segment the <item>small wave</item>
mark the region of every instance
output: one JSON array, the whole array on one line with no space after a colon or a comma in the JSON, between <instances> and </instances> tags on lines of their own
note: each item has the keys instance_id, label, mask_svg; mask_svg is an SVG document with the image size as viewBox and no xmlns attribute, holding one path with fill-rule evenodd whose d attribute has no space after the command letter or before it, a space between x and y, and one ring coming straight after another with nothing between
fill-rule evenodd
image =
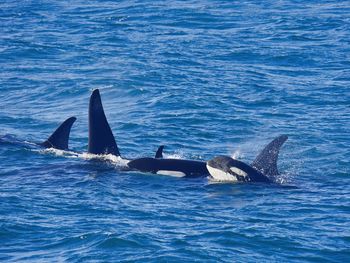
<instances>
[{"instance_id":1,"label":"small wave","mask_svg":"<svg viewBox=\"0 0 350 263\"><path fill-rule=\"evenodd\" d=\"M293 180L293 174L289 173L283 173L285 174L281 174L274 178L273 178L272 182L281 185L286 185L290 184ZM226 183L233 184L242 183L244 182L229 180L224 180L216 179L210 176L206 178L208 178L208 184L228 184Z\"/></svg>"},{"instance_id":2,"label":"small wave","mask_svg":"<svg viewBox=\"0 0 350 263\"><path fill-rule=\"evenodd\" d=\"M10 134L6 134L1 136L0 137L0 143L9 144L17 145L21 145L25 147L35 147L39 145L33 142L28 141L19 139L14 135Z\"/></svg>"},{"instance_id":3,"label":"small wave","mask_svg":"<svg viewBox=\"0 0 350 263\"><path fill-rule=\"evenodd\" d=\"M226 180L222 180L216 179L210 176L207 177L208 181L208 185L222 184L226 184L228 183L232 184L241 183L238 181Z\"/></svg>"},{"instance_id":4,"label":"small wave","mask_svg":"<svg viewBox=\"0 0 350 263\"><path fill-rule=\"evenodd\" d=\"M128 248L132 247L137 248L142 247L142 244L134 240L132 240L116 236L117 235L109 235L104 241L99 244L99 247L102 248L106 248L110 249L124 247L128 247Z\"/></svg>"}]
</instances>

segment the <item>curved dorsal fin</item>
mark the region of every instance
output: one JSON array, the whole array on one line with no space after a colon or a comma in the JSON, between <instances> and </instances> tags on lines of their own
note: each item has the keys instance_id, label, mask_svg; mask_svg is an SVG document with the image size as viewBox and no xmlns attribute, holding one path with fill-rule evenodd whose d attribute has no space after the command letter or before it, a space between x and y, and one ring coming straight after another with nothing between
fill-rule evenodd
<instances>
[{"instance_id":1,"label":"curved dorsal fin","mask_svg":"<svg viewBox=\"0 0 350 263\"><path fill-rule=\"evenodd\" d=\"M279 151L281 147L288 138L288 136L284 135L282 135L276 138L265 147L257 157L252 164L253 167L258 170L262 173L267 176L274 176L278 175L277 162Z\"/></svg>"},{"instance_id":2,"label":"curved dorsal fin","mask_svg":"<svg viewBox=\"0 0 350 263\"><path fill-rule=\"evenodd\" d=\"M71 117L67 119L53 132L53 133L46 141L41 144L43 147L48 148L53 148L63 150L68 150L68 144L70 132L72 126L76 119L75 117Z\"/></svg>"},{"instance_id":3,"label":"curved dorsal fin","mask_svg":"<svg viewBox=\"0 0 350 263\"><path fill-rule=\"evenodd\" d=\"M159 147L155 155L155 158L163 158L163 153L164 145L163 145L159 146Z\"/></svg>"},{"instance_id":4,"label":"curved dorsal fin","mask_svg":"<svg viewBox=\"0 0 350 263\"><path fill-rule=\"evenodd\" d=\"M120 156L119 150L112 132L105 115L99 91L98 89L95 89L92 94L90 98L89 109L89 131L88 152L94 154L112 154L118 156Z\"/></svg>"}]
</instances>

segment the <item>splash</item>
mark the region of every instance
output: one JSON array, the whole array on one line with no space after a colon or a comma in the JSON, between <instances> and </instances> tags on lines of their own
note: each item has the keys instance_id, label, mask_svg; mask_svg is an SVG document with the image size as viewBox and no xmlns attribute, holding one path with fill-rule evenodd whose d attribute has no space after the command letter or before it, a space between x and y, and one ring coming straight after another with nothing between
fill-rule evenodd
<instances>
[{"instance_id":1,"label":"splash","mask_svg":"<svg viewBox=\"0 0 350 263\"><path fill-rule=\"evenodd\" d=\"M243 155L240 149L237 150L231 154L231 158L237 160L242 158L243 156Z\"/></svg>"},{"instance_id":2,"label":"splash","mask_svg":"<svg viewBox=\"0 0 350 263\"><path fill-rule=\"evenodd\" d=\"M179 153L174 153L176 154L163 154L164 158L169 159L184 159L184 155Z\"/></svg>"},{"instance_id":3,"label":"splash","mask_svg":"<svg viewBox=\"0 0 350 263\"><path fill-rule=\"evenodd\" d=\"M288 168L274 178L274 182L278 184L284 185L292 183L294 180L295 175L298 174L297 166L290 166L292 167Z\"/></svg>"},{"instance_id":4,"label":"splash","mask_svg":"<svg viewBox=\"0 0 350 263\"><path fill-rule=\"evenodd\" d=\"M96 160L96 159L109 162L119 167L126 167L129 160L121 158L120 156L116 156L112 154L103 155L99 155L88 153L81 153L80 155L79 153L79 158L81 158L87 160Z\"/></svg>"},{"instance_id":5,"label":"splash","mask_svg":"<svg viewBox=\"0 0 350 263\"><path fill-rule=\"evenodd\" d=\"M208 185L217 184L235 184L242 183L242 182L231 180L222 180L214 178L210 176L208 176L207 179L208 181Z\"/></svg>"}]
</instances>

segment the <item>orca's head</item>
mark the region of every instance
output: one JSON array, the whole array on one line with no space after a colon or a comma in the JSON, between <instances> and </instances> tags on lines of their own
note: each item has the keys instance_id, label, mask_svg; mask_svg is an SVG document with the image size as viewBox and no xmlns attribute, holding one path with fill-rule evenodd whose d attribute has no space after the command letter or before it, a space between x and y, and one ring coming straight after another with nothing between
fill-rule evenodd
<instances>
[{"instance_id":1,"label":"orca's head","mask_svg":"<svg viewBox=\"0 0 350 263\"><path fill-rule=\"evenodd\" d=\"M207 168L211 176L216 180L221 181L242 182L246 182L250 181L250 176L249 178L248 172L246 168L247 165L240 161L232 159L231 157L225 156L217 156L207 162Z\"/></svg>"}]
</instances>

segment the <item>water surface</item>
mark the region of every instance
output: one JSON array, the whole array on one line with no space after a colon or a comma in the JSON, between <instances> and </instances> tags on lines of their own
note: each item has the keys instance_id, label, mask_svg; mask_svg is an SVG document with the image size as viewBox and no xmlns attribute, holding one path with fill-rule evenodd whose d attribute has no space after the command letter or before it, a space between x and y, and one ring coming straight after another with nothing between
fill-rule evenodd
<instances>
[{"instance_id":1,"label":"water surface","mask_svg":"<svg viewBox=\"0 0 350 263\"><path fill-rule=\"evenodd\" d=\"M0 164L0 260L8 262L68 261L191 262L344 262L350 258L350 135L350 5L348 1L173 1L165 3L161 1L17 1L5 0L0 3ZM249 163L268 142L280 134L287 134L289 139L281 151L279 161L280 185L212 183L205 178L189 180L163 176L121 171L116 163L95 161L60 152L31 150L21 146L13 141L39 142L45 140L61 121L74 114L78 119L71 132L71 148L78 152L87 152L87 109L89 96L94 88L100 88L107 116L123 156L129 158L153 155L160 144L166 144L165 156L204 160L226 153Z\"/></svg>"}]
</instances>

